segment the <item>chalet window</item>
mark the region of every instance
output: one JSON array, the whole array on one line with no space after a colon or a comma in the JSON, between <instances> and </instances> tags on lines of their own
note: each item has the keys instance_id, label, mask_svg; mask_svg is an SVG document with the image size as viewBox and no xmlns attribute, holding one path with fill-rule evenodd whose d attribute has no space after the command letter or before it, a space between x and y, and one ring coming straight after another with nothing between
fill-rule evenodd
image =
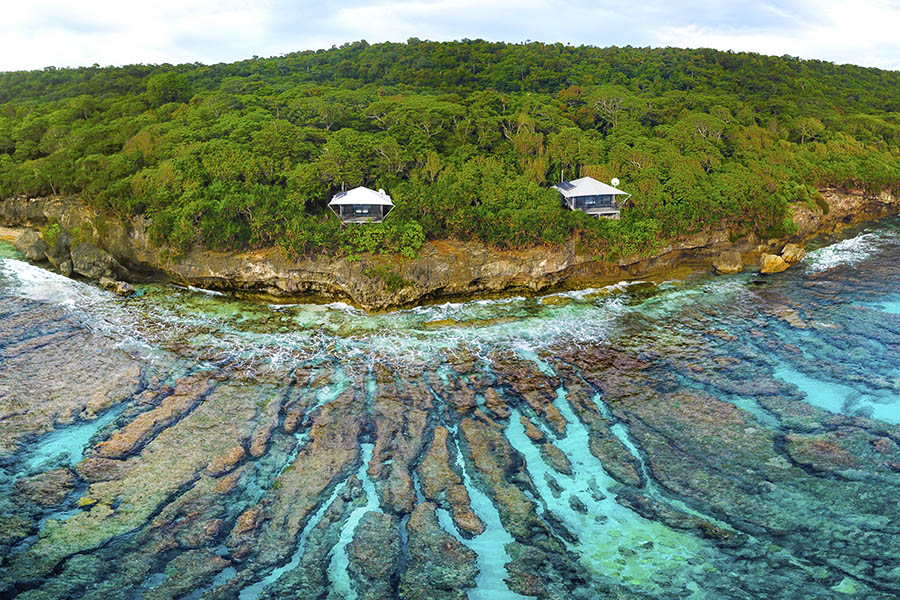
<instances>
[{"instance_id":1,"label":"chalet window","mask_svg":"<svg viewBox=\"0 0 900 600\"><path fill-rule=\"evenodd\" d=\"M381 207L378 205L368 205L361 204L357 205L349 205L341 207L341 216L348 218L383 217Z\"/></svg>"},{"instance_id":2,"label":"chalet window","mask_svg":"<svg viewBox=\"0 0 900 600\"><path fill-rule=\"evenodd\" d=\"M581 196L575 198L575 209L588 209L602 207L615 207L614 195L591 195L589 196Z\"/></svg>"}]
</instances>

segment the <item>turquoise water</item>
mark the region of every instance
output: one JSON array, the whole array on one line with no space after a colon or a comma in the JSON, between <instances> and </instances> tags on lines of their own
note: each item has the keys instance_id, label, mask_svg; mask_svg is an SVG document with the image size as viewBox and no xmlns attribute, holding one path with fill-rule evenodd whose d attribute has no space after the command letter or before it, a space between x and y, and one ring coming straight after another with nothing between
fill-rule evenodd
<instances>
[{"instance_id":1,"label":"turquoise water","mask_svg":"<svg viewBox=\"0 0 900 600\"><path fill-rule=\"evenodd\" d=\"M512 413L508 434L511 443L523 454L529 472L539 492L545 508L561 519L578 540L574 545L587 569L625 586L658 593L666 590L656 582L665 582L668 589L680 587L692 593L684 597L696 597L691 585L693 566L705 563L705 547L690 536L679 533L643 517L617 503L615 497L618 485L606 472L602 463L589 450L589 432L573 411L567 400L565 388L559 388L554 404L567 421L566 435L560 436L539 425L545 437L563 452L572 468L572 475L557 471L543 459L536 445L527 437L518 412ZM576 510L573 499L590 508L587 513ZM555 492L553 487L562 488L563 492ZM631 451L638 455L632 444Z\"/></svg>"},{"instance_id":2,"label":"turquoise water","mask_svg":"<svg viewBox=\"0 0 900 600\"><path fill-rule=\"evenodd\" d=\"M520 600L524 597L511 591L504 580L507 575L505 565L511 560L506 546L514 540L504 528L501 522L499 512L490 499L474 482L470 473L471 467L466 465L457 446L455 450L454 463L461 474L471 500L471 507L484 524L485 528L483 533L469 540L460 536L446 510L437 511L440 522L444 530L454 535L465 545L477 553L479 572L476 581L477 585L476 589L468 591L469 600Z\"/></svg>"},{"instance_id":3,"label":"turquoise water","mask_svg":"<svg viewBox=\"0 0 900 600\"><path fill-rule=\"evenodd\" d=\"M366 472L372 459L373 445L366 443L361 445L362 455L362 463L356 475L362 483L366 501L364 505L353 510L342 529L337 544L334 548L332 558L328 568L328 573L331 584L331 590L335 593L348 600L357 600L358 594L356 590L352 588L348 571L349 561L347 553L347 545L352 541L355 530L364 514L378 509L378 497L373 483Z\"/></svg>"},{"instance_id":4,"label":"turquoise water","mask_svg":"<svg viewBox=\"0 0 900 600\"><path fill-rule=\"evenodd\" d=\"M872 305L873 307L882 312L892 315L900 315L900 298L894 297L888 297Z\"/></svg>"},{"instance_id":5,"label":"turquoise water","mask_svg":"<svg viewBox=\"0 0 900 600\"><path fill-rule=\"evenodd\" d=\"M104 427L121 415L128 404L122 403L107 410L95 420L82 422L58 430L42 438L32 454L25 462L25 466L28 470L37 472L61 464L74 465L83 458L85 448L89 447L90 439Z\"/></svg>"},{"instance_id":6,"label":"turquoise water","mask_svg":"<svg viewBox=\"0 0 900 600\"><path fill-rule=\"evenodd\" d=\"M437 423L451 431L449 467L459 476L486 531L471 538L461 536L446 509L437 509L439 526L477 554L476 587L464 591L469 600L569 597L682 598L890 598L900 595L900 559L893 547L896 534L900 425L900 221L893 220L816 242L806 261L778 276L701 277L687 282L635 283L537 297L445 303L374 315L343 305L267 305L176 286L140 285L136 297L124 299L23 262L0 243L0 351L49 356L40 349L77 334L116 358L142 365L144 386L173 385L189 374L208 370L219 384L240 385L257 414L227 432L246 450L263 423L273 423L263 452L238 463L231 486L204 495L190 490L212 484L204 473L191 473L140 523L120 531L112 527L141 498L117 489L107 504L73 518L71 493L60 506L32 507L15 481L59 468L71 473L79 489L115 490L117 470L98 483L85 481L77 470L96 444L159 403L138 393L97 416L23 438L23 453L0 457L4 475L0 518L34 521L9 547L29 540L21 558L0 566L0 592L24 588L50 596L66 570L97 559L78 573L97 589L122 589L131 597L155 597L185 584L173 574L183 552L205 548L228 563L198 577L186 598L298 598L294 585L324 585L329 598L369 598L348 573L361 570L347 550L365 513L388 507L375 472L399 462L414 436L415 411L425 411L424 447ZM360 499L330 522L322 521L337 499L349 493L346 480L333 482L288 545L269 547L269 512L281 500L272 492L314 435L338 437L341 418L312 426L350 391L359 403ZM533 503L556 545L510 526L518 516L502 515L490 489L475 481L473 461L457 427L465 415L495 426L514 449L507 478ZM592 418L602 419L640 475L640 485L617 482L611 465L591 453ZM401 382L394 400L404 406L397 431L379 431L372 398L384 382ZM20 572L54 551L41 524L56 514L71 517L53 526L63 558L56 568L30 579ZM524 414L565 459L572 473L559 472L519 421ZM248 544L228 537L237 517L252 506L264 514ZM130 468L167 454L164 435L126 459ZM110 537L82 548L83 524L103 512L87 531L110 527ZM423 501L415 454L407 458L415 502ZM565 420L564 434L557 431L529 397ZM591 402L577 411L571 384L587 386ZM376 436L388 435L383 465L372 463ZM399 598L400 560L387 587ZM491 413L491 396L504 401L509 415ZM290 412L299 414L297 431L282 428ZM90 369L90 353L70 356ZM51 379L58 370L48 363L42 375ZM718 428L728 428L730 439L717 438ZM0 378L8 358L0 353ZM219 435L211 424L202 435Z\"/></svg>"},{"instance_id":7,"label":"turquoise water","mask_svg":"<svg viewBox=\"0 0 900 600\"><path fill-rule=\"evenodd\" d=\"M867 394L849 386L813 378L790 368L780 367L774 371L776 377L795 386L805 395L806 401L829 412L841 414L864 414L891 423L900 423L900 399L895 390L886 390L876 394Z\"/></svg>"}]
</instances>

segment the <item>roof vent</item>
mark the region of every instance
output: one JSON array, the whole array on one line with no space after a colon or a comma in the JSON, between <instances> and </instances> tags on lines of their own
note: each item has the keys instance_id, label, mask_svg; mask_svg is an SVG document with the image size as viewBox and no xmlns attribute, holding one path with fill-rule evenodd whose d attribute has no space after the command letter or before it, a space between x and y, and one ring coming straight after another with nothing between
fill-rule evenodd
<instances>
[{"instance_id":1,"label":"roof vent","mask_svg":"<svg viewBox=\"0 0 900 600\"><path fill-rule=\"evenodd\" d=\"M384 189L380 188L378 189L378 193L382 195L386 195L386 193Z\"/></svg>"}]
</instances>

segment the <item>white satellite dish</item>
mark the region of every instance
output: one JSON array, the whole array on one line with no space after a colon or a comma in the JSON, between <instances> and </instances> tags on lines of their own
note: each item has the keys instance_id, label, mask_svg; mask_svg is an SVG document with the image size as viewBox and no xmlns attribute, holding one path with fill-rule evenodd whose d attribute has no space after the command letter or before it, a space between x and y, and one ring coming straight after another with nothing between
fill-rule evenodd
<instances>
[{"instance_id":1,"label":"white satellite dish","mask_svg":"<svg viewBox=\"0 0 900 600\"><path fill-rule=\"evenodd\" d=\"M611 184L613 187L617 187L618 186L620 182L618 178L612 178L611 180Z\"/></svg>"}]
</instances>

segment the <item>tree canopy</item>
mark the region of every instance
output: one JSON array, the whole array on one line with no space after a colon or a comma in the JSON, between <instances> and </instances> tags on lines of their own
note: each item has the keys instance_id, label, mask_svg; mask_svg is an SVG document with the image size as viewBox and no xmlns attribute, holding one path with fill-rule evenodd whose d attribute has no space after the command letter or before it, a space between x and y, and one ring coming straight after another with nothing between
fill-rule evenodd
<instances>
[{"instance_id":1,"label":"tree canopy","mask_svg":"<svg viewBox=\"0 0 900 600\"><path fill-rule=\"evenodd\" d=\"M181 250L194 242L222 250L277 245L294 254L377 252L414 255L425 239L474 239L505 248L558 243L577 235L583 245L614 256L652 249L679 235L722 226L769 235L790 232L789 201L816 201L819 186L900 190L900 73L815 61L708 50L582 47L465 41L440 43L411 39L406 44L357 42L336 48L226 64L140 65L1 73L0 87L0 195L78 194L97 208L129 218L140 213L151 218L157 239ZM563 209L550 184L584 175L619 180L632 197L619 222L600 221ZM325 206L336 190L357 185L386 188L397 204L384 224L342 228Z\"/></svg>"}]
</instances>

